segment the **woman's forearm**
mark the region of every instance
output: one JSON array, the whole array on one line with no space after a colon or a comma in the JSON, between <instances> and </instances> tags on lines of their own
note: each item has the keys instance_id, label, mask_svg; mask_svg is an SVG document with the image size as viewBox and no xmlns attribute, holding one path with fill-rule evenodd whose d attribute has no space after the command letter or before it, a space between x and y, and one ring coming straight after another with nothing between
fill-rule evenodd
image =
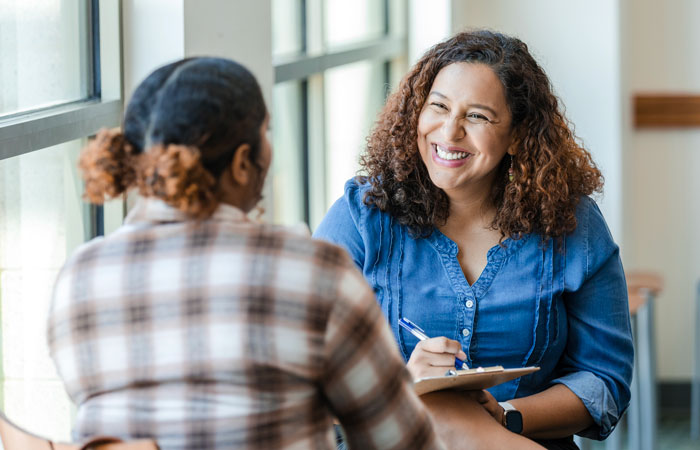
<instances>
[{"instance_id":1,"label":"woman's forearm","mask_svg":"<svg viewBox=\"0 0 700 450\"><path fill-rule=\"evenodd\" d=\"M487 450L494 449L543 450L542 446L527 438L510 432L491 416L484 407L466 393L458 391L437 391L422 395L421 399L432 417L434 427L439 437L447 448L453 450Z\"/></svg>"},{"instance_id":2,"label":"woman's forearm","mask_svg":"<svg viewBox=\"0 0 700 450\"><path fill-rule=\"evenodd\" d=\"M569 388L562 384L557 384L537 394L509 401L515 408L521 412L523 420L523 435L531 438L544 439L550 439L566 437L578 432L593 424L593 420L583 403Z\"/></svg>"}]
</instances>

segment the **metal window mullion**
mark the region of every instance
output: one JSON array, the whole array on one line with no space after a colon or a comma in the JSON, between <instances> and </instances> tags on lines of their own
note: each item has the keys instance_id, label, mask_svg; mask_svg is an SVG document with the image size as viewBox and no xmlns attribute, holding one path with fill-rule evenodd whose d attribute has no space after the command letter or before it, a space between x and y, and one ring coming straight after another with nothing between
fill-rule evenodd
<instances>
[{"instance_id":1,"label":"metal window mullion","mask_svg":"<svg viewBox=\"0 0 700 450\"><path fill-rule=\"evenodd\" d=\"M383 31L384 35L390 35L391 31L391 25L390 14L391 10L390 5L390 0L383 0L382 6L383 10Z\"/></svg>"},{"instance_id":2,"label":"metal window mullion","mask_svg":"<svg viewBox=\"0 0 700 450\"><path fill-rule=\"evenodd\" d=\"M300 147L301 151L302 185L303 205L302 217L305 223L311 224L311 204L310 197L311 187L309 181L311 174L311 160L309 148L310 141L309 103L309 83L307 79L300 81L301 98L301 102L299 111L301 119L301 138Z\"/></svg>"},{"instance_id":3,"label":"metal window mullion","mask_svg":"<svg viewBox=\"0 0 700 450\"><path fill-rule=\"evenodd\" d=\"M91 66L90 74L91 78L89 98L101 98L101 63L100 40L100 23L99 0L90 0L90 31L89 35L90 43L89 59Z\"/></svg>"},{"instance_id":4,"label":"metal window mullion","mask_svg":"<svg viewBox=\"0 0 700 450\"><path fill-rule=\"evenodd\" d=\"M115 100L103 103L94 101L76 103L21 117L0 125L0 160L17 156L91 135L101 128L106 127L119 126L121 119L122 107L121 100Z\"/></svg>"},{"instance_id":5,"label":"metal window mullion","mask_svg":"<svg viewBox=\"0 0 700 450\"><path fill-rule=\"evenodd\" d=\"M328 69L365 60L386 60L395 58L406 51L407 46L405 38L387 37L344 49L315 56L302 56L291 61L275 64L275 83L307 78L314 74L321 73Z\"/></svg>"}]
</instances>

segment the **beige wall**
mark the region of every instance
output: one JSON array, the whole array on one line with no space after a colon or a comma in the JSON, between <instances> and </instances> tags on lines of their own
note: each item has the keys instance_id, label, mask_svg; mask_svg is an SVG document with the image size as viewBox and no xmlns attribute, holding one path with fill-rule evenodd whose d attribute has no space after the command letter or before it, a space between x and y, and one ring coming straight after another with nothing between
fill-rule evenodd
<instances>
[{"instance_id":1,"label":"beige wall","mask_svg":"<svg viewBox=\"0 0 700 450\"><path fill-rule=\"evenodd\" d=\"M634 93L653 92L700 93L700 29L697 22L700 17L700 3L695 0L671 0L664 2L649 0L622 0L622 85L625 99L624 158L625 188L624 192L625 242L625 263L627 268L653 269L663 274L667 287L658 300L655 315L657 325L658 365L660 378L664 380L687 380L691 375L692 353L694 344L695 284L700 278L700 179L700 129L650 130L636 130L631 127L631 97Z\"/></svg>"}]
</instances>

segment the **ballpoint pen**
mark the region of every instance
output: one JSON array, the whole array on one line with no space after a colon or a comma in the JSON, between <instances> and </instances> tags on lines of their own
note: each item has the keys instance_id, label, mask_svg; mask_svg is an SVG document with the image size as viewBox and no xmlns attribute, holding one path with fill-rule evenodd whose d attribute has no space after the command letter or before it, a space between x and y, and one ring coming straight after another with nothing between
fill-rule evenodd
<instances>
[{"instance_id":1,"label":"ballpoint pen","mask_svg":"<svg viewBox=\"0 0 700 450\"><path fill-rule=\"evenodd\" d=\"M399 320L399 325L408 331L421 341L425 340L429 338L421 328L412 322L408 319L404 317ZM455 358L455 367L458 369L470 369L466 362L456 357Z\"/></svg>"}]
</instances>

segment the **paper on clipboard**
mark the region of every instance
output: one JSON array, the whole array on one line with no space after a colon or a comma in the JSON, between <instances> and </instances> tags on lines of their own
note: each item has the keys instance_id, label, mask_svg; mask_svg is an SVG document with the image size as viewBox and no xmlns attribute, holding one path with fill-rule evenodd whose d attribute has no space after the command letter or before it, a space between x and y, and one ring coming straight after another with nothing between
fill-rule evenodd
<instances>
[{"instance_id":1,"label":"paper on clipboard","mask_svg":"<svg viewBox=\"0 0 700 450\"><path fill-rule=\"evenodd\" d=\"M414 390L419 395L435 391L447 389L466 390L471 390L486 389L528 374L538 371L540 367L529 367L509 369L505 369L501 366L495 366L483 368L474 368L466 370L457 370L455 375L451 375L435 377L428 377L419 379L414 382Z\"/></svg>"}]
</instances>

